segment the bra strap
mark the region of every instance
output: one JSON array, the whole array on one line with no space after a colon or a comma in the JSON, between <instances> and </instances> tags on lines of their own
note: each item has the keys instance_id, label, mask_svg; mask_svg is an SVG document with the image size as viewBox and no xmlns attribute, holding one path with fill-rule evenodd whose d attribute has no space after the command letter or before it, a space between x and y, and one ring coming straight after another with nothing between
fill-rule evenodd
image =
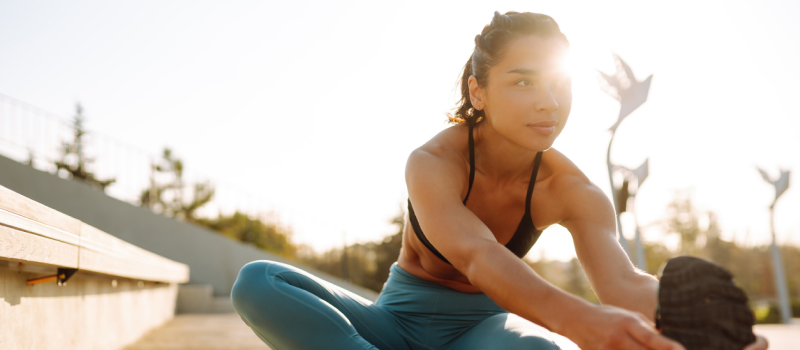
<instances>
[{"instance_id":1,"label":"bra strap","mask_svg":"<svg viewBox=\"0 0 800 350\"><path fill-rule=\"evenodd\" d=\"M468 192L464 200L463 199L463 204L466 205L467 200L469 197L473 183L475 174L475 160L474 149L473 124L469 123L469 135L468 139L470 162L470 168L469 183Z\"/></svg>"},{"instance_id":2,"label":"bra strap","mask_svg":"<svg viewBox=\"0 0 800 350\"><path fill-rule=\"evenodd\" d=\"M534 167L529 184L526 199L525 215L530 217L531 208L531 204L532 194L537 176L543 152L538 152L536 156L535 161Z\"/></svg>"}]
</instances>

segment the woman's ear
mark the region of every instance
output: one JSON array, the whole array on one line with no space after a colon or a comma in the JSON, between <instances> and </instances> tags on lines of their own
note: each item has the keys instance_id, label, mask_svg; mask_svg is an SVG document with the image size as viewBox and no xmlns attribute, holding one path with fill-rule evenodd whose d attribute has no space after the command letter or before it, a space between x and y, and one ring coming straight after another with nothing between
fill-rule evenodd
<instances>
[{"instance_id":1,"label":"woman's ear","mask_svg":"<svg viewBox=\"0 0 800 350\"><path fill-rule=\"evenodd\" d=\"M485 108L484 101L484 90L479 85L475 76L470 76L468 80L470 99L471 104L475 110L481 110Z\"/></svg>"}]
</instances>

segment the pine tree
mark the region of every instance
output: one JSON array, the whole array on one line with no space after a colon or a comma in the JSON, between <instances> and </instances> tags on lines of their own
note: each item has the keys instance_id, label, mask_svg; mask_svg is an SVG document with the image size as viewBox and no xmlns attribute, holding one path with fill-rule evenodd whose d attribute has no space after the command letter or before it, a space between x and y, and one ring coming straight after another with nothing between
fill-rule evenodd
<instances>
[{"instance_id":1,"label":"pine tree","mask_svg":"<svg viewBox=\"0 0 800 350\"><path fill-rule=\"evenodd\" d=\"M61 151L62 155L60 160L54 162L57 169L57 173L62 172L68 174L68 177L83 181L94 187L104 190L117 180L113 179L100 180L89 170L89 166L94 162L94 158L90 158L85 155L85 142L84 137L87 133L84 127L85 119L83 115L83 109L80 104L76 104L76 114L73 119L72 125L73 133L73 138L72 142L63 142Z\"/></svg>"}]
</instances>

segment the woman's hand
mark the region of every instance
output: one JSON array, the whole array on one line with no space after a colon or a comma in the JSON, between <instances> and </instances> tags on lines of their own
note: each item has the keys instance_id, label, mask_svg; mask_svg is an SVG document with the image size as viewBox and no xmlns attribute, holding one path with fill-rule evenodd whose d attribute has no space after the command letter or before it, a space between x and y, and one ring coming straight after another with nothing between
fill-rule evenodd
<instances>
[{"instance_id":1,"label":"woman's hand","mask_svg":"<svg viewBox=\"0 0 800 350\"><path fill-rule=\"evenodd\" d=\"M583 350L599 350L603 349L624 350L686 350L682 345L658 333L651 322L641 314L611 306L597 306L577 316L575 320L564 325L563 329L559 332L573 341ZM762 348L746 349L749 350L761 350Z\"/></svg>"},{"instance_id":2,"label":"woman's hand","mask_svg":"<svg viewBox=\"0 0 800 350\"><path fill-rule=\"evenodd\" d=\"M652 322L641 314L611 306L597 306L590 311L584 312L579 318L567 324L561 334L567 337L578 345L583 350L619 349L624 350L634 349L673 350L686 350L683 346L677 342L662 335L656 331ZM756 341L742 350L768 350L768 341L762 336L756 334Z\"/></svg>"},{"instance_id":3,"label":"woman's hand","mask_svg":"<svg viewBox=\"0 0 800 350\"><path fill-rule=\"evenodd\" d=\"M759 335L756 335L756 341L753 343L747 346L744 350L765 350L768 348L768 344L767 340L763 337Z\"/></svg>"}]
</instances>

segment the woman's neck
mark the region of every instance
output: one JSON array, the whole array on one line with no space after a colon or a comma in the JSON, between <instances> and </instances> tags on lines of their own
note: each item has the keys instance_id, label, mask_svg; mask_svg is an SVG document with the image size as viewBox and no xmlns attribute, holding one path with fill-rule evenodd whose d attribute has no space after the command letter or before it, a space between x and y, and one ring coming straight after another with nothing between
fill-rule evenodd
<instances>
[{"instance_id":1,"label":"woman's neck","mask_svg":"<svg viewBox=\"0 0 800 350\"><path fill-rule=\"evenodd\" d=\"M524 181L528 181L531 174L535 157L538 152L526 149L508 139L496 131L490 123L484 122L475 126L475 140L476 166L484 175L497 180L498 183Z\"/></svg>"}]
</instances>

